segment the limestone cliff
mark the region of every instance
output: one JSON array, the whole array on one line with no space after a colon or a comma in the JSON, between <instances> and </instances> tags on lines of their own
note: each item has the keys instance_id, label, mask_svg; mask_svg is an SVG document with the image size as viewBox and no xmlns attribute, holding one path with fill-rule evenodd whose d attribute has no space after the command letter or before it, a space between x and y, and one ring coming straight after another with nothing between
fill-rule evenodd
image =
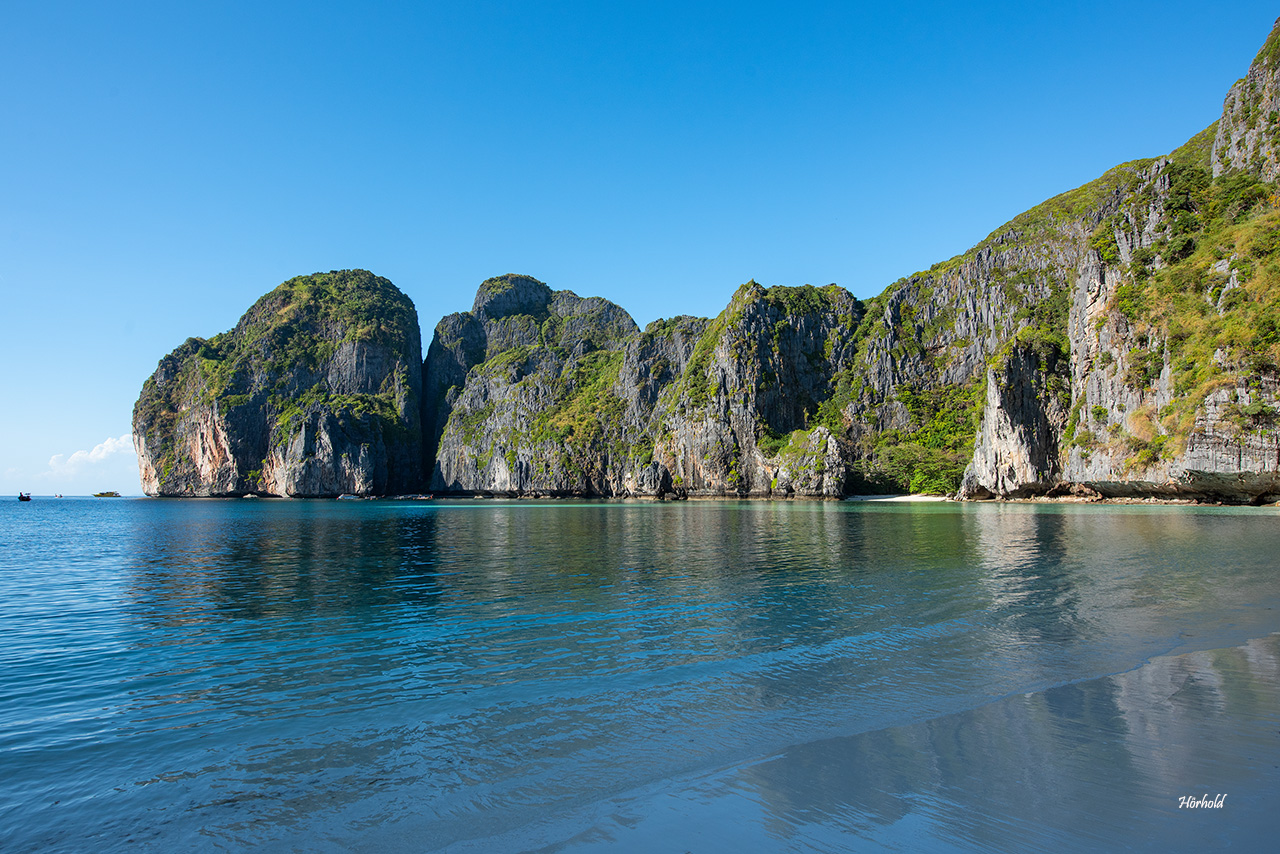
<instances>
[{"instance_id":1,"label":"limestone cliff","mask_svg":"<svg viewBox=\"0 0 1280 854\"><path fill-rule=\"evenodd\" d=\"M426 370L437 431L447 437L435 459L436 487L469 491L636 492L748 495L834 495L880 489L959 493L965 497L1022 496L1071 491L1092 495L1177 496L1257 502L1280 491L1276 396L1280 338L1280 221L1276 197L1280 41L1273 32L1245 78L1227 96L1222 119L1168 156L1124 164L1015 218L966 253L899 281L865 305L838 288L742 288L714 321L682 321L678 345L658 346L659 325L583 363L566 340L531 339L546 297L512 294L500 310L512 328L497 332L478 310L443 321ZM584 428L592 439L569 440Z\"/></svg>"},{"instance_id":2,"label":"limestone cliff","mask_svg":"<svg viewBox=\"0 0 1280 854\"><path fill-rule=\"evenodd\" d=\"M1277 156L1280 145L1280 80L1276 77L1280 66L1280 30L1273 30L1244 77L1232 86L1225 100L1222 117L1217 124L1211 152L1212 175L1216 178L1233 171L1252 173L1272 183L1280 176L1280 161Z\"/></svg>"},{"instance_id":3,"label":"limestone cliff","mask_svg":"<svg viewBox=\"0 0 1280 854\"><path fill-rule=\"evenodd\" d=\"M524 276L504 276L482 284L471 312L448 316L438 326L425 365L424 423L428 424L434 490L466 493L626 495L771 494L840 495L849 477L848 456L828 429L809 423L831 391L832 377L853 357L853 334L862 313L861 303L839 287L764 288L752 282L740 288L725 311L713 321L687 317L656 321L641 333L622 309L599 298L583 299Z\"/></svg>"},{"instance_id":4,"label":"limestone cliff","mask_svg":"<svg viewBox=\"0 0 1280 854\"><path fill-rule=\"evenodd\" d=\"M967 252L903 279L864 303L838 287L739 287L718 317L660 319L641 332L627 312L607 300L556 290L529 276L505 275L482 282L470 311L442 318L422 362L414 308L390 283L358 271L292 279L257 303L234 330L209 340L190 339L161 362L135 408L135 437L147 493L181 495L386 493L423 489L459 494L837 496L866 491L910 491L984 498L1064 493L1261 501L1280 496L1280 35L1277 28L1226 99L1220 119L1167 156L1125 163L1012 219Z\"/></svg>"},{"instance_id":5,"label":"limestone cliff","mask_svg":"<svg viewBox=\"0 0 1280 854\"><path fill-rule=\"evenodd\" d=\"M615 390L629 340L640 332L631 317L619 307L601 298L581 298L569 291L553 291L545 284L528 276L509 275L487 280L480 287L471 311L446 317L437 326L424 366L424 406L431 488L439 491L608 495L620 494L627 476L640 466L637 425L622 418L627 408Z\"/></svg>"},{"instance_id":6,"label":"limestone cliff","mask_svg":"<svg viewBox=\"0 0 1280 854\"><path fill-rule=\"evenodd\" d=\"M1045 398L989 399L977 448L962 489L964 496L1019 495L1069 490L1104 496L1175 497L1258 502L1280 496L1280 435L1277 431L1277 364L1280 360L1280 215L1276 200L1280 27L1272 33L1247 74L1228 94L1221 119L1169 156L1125 165L1092 184L1059 198L1066 212L1053 226L1073 248L1058 267L1070 290L1066 334L1056 348L1070 359L1069 394ZM1045 424L1048 454L1010 466L1021 453L1020 440L1001 425L1034 422Z\"/></svg>"},{"instance_id":7,"label":"limestone cliff","mask_svg":"<svg viewBox=\"0 0 1280 854\"><path fill-rule=\"evenodd\" d=\"M419 420L421 337L413 304L388 281L363 271L336 271L290 279L256 302L232 330L207 340L192 338L161 360L134 407L133 432L144 492L154 496L233 496L237 495L326 496L348 493L367 495L416 489L421 475L421 432Z\"/></svg>"},{"instance_id":8,"label":"limestone cliff","mask_svg":"<svg viewBox=\"0 0 1280 854\"><path fill-rule=\"evenodd\" d=\"M863 304L838 286L764 288L752 281L737 290L726 309L710 323L695 344L679 378L658 397L654 456L672 476L673 482L693 494L767 495L771 493L836 496L846 493L851 477L851 449L844 448L829 428L818 423L819 406L831 397L834 377L854 361L854 334L863 314Z\"/></svg>"}]
</instances>

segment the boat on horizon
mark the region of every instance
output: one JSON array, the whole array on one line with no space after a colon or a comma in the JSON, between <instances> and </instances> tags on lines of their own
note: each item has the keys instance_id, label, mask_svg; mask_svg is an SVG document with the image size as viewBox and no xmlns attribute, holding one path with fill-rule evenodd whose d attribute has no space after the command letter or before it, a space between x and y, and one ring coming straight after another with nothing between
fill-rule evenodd
<instances>
[{"instance_id":1,"label":"boat on horizon","mask_svg":"<svg viewBox=\"0 0 1280 854\"><path fill-rule=\"evenodd\" d=\"M121 497L120 493L116 491L106 491L102 492L94 493L92 497L99 498L106 498Z\"/></svg>"},{"instance_id":2,"label":"boat on horizon","mask_svg":"<svg viewBox=\"0 0 1280 854\"><path fill-rule=\"evenodd\" d=\"M18 498L19 502L26 501L31 501L32 499L30 493L21 493L20 491Z\"/></svg>"}]
</instances>

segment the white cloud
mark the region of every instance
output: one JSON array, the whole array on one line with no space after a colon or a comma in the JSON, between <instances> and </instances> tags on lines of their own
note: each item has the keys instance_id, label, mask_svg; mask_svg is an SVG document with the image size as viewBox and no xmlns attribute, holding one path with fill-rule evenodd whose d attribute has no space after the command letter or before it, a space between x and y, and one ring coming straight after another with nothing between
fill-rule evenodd
<instances>
[{"instance_id":1,"label":"white cloud","mask_svg":"<svg viewBox=\"0 0 1280 854\"><path fill-rule=\"evenodd\" d=\"M108 438L90 450L77 450L69 456L62 454L54 454L49 461L49 470L42 475L45 477L65 477L78 475L109 461L122 463L123 459L112 461L113 457L136 457L132 441L132 433L116 438Z\"/></svg>"}]
</instances>

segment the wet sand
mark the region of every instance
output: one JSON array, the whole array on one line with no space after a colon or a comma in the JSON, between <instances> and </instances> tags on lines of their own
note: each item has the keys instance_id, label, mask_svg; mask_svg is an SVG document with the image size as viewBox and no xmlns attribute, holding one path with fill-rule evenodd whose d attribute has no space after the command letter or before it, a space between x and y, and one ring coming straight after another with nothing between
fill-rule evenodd
<instances>
[{"instance_id":1,"label":"wet sand","mask_svg":"<svg viewBox=\"0 0 1280 854\"><path fill-rule=\"evenodd\" d=\"M450 851L477 851L495 843L500 850L601 851L1037 851L1137 850L1141 851L1270 850L1280 825L1275 811L1280 779L1280 633L1233 647L1157 657L1132 671L1007 697L974 709L898 726L793 746L775 755L601 802L575 815L506 837L451 845Z\"/></svg>"}]
</instances>

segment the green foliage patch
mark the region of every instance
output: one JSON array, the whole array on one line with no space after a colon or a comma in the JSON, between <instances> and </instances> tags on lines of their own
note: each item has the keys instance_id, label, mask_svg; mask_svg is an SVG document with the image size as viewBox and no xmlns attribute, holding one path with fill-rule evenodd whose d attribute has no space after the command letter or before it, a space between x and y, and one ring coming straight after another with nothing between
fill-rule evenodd
<instances>
[{"instance_id":1,"label":"green foliage patch","mask_svg":"<svg viewBox=\"0 0 1280 854\"><path fill-rule=\"evenodd\" d=\"M535 443L548 441L584 447L598 446L606 437L606 432L619 423L625 411L625 403L612 392L624 357L622 351L594 351L570 362L555 383L555 403L537 414L532 423L532 439Z\"/></svg>"},{"instance_id":2,"label":"green foliage patch","mask_svg":"<svg viewBox=\"0 0 1280 854\"><path fill-rule=\"evenodd\" d=\"M1211 167L1211 153L1219 122L1216 121L1195 135L1186 143L1170 154L1170 159L1178 164L1197 167L1208 171Z\"/></svg>"},{"instance_id":3,"label":"green foliage patch","mask_svg":"<svg viewBox=\"0 0 1280 854\"><path fill-rule=\"evenodd\" d=\"M1126 381L1142 389L1152 386L1162 373L1166 355L1172 367L1174 401L1157 415L1174 445L1159 450L1164 455L1182 448L1194 424L1195 413L1212 390L1234 383L1235 373L1267 371L1280 362L1280 213L1273 187L1244 172L1212 178L1206 169L1187 162L1170 166L1172 224L1169 237L1151 248L1151 263L1131 264L1129 281L1117 288L1115 308L1129 322L1137 345L1127 353ZM1143 464L1150 456L1150 445L1129 457L1132 464ZM1227 291L1231 273L1239 285ZM1220 272L1225 260L1228 273Z\"/></svg>"},{"instance_id":4,"label":"green foliage patch","mask_svg":"<svg viewBox=\"0 0 1280 854\"><path fill-rule=\"evenodd\" d=\"M757 448L767 457L776 457L789 442L790 436L786 434L779 434L767 425L761 425L761 433L756 442Z\"/></svg>"},{"instance_id":5,"label":"green foliage patch","mask_svg":"<svg viewBox=\"0 0 1280 854\"><path fill-rule=\"evenodd\" d=\"M300 395L287 398L274 398L271 402L276 413L277 441L286 444L300 428L305 417L318 409L326 410L337 418L340 424L349 424L355 421L368 421L372 416L383 439L404 438L406 431L394 401L381 394L355 394L345 395L332 393L321 383L311 387Z\"/></svg>"},{"instance_id":6,"label":"green foliage patch","mask_svg":"<svg viewBox=\"0 0 1280 854\"><path fill-rule=\"evenodd\" d=\"M1057 360L1070 354L1068 324L1070 305L1069 293L1065 285L1056 284L1051 288L1049 297L1020 309L1015 315L1016 320L1026 322L1019 329L1015 338L1017 344L1034 352L1043 366L1052 364Z\"/></svg>"},{"instance_id":7,"label":"green foliage patch","mask_svg":"<svg viewBox=\"0 0 1280 854\"><path fill-rule=\"evenodd\" d=\"M798 287L776 286L764 290L763 298L766 303L778 309L788 317L832 311L834 307L834 301L844 291L834 284L819 288L806 284Z\"/></svg>"},{"instance_id":8,"label":"green foliage patch","mask_svg":"<svg viewBox=\"0 0 1280 854\"><path fill-rule=\"evenodd\" d=\"M958 490L966 467L970 461L985 393L985 380L979 377L967 384L924 389L905 386L899 388L897 398L910 412L913 428L883 431L875 439L873 461L869 469L871 475L912 493L951 494Z\"/></svg>"}]
</instances>

